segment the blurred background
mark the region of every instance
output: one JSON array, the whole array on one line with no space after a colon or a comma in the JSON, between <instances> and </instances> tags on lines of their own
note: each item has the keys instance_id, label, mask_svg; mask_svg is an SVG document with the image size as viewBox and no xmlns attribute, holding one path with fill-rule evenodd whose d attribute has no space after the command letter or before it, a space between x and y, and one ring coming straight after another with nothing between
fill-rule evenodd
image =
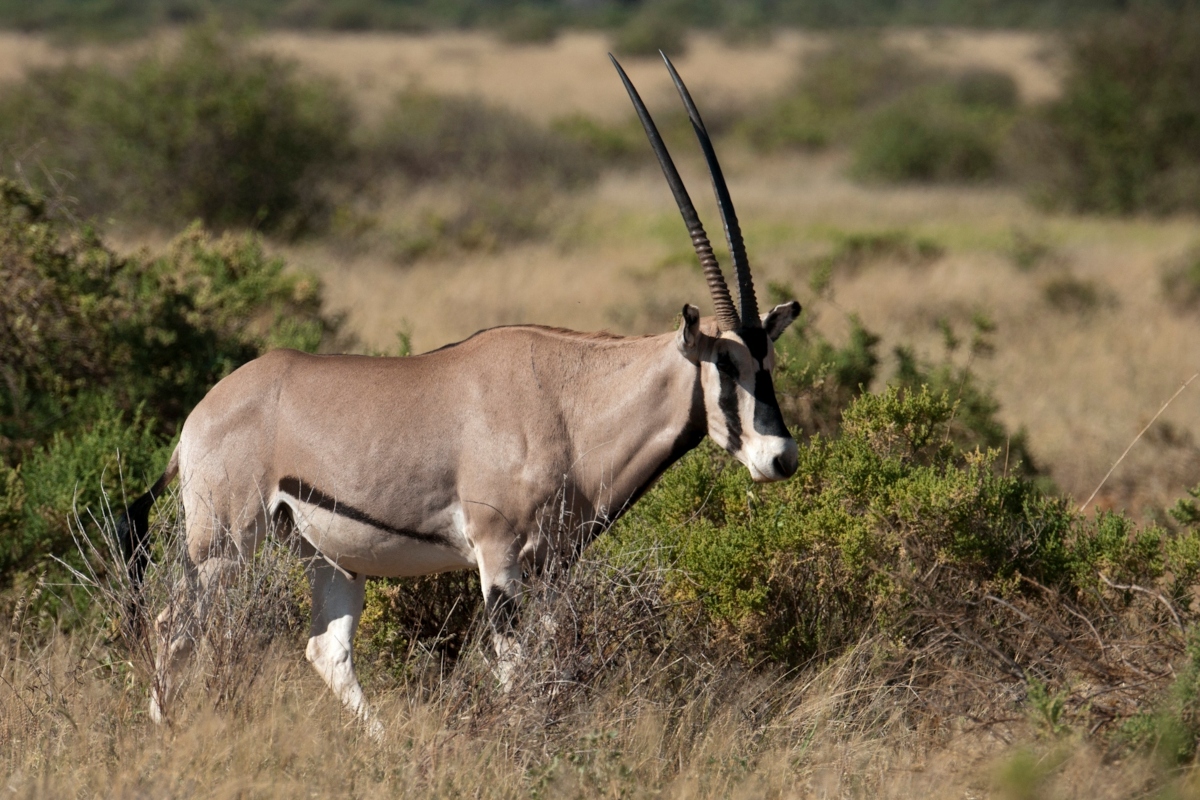
<instances>
[{"instance_id":1,"label":"blurred background","mask_svg":"<svg viewBox=\"0 0 1200 800\"><path fill-rule=\"evenodd\" d=\"M0 1L0 159L10 237L5 246L3 457L11 468L54 439L98 435L109 448L134 427L158 449L140 469L148 474L191 403L231 367L271 345L381 353L424 352L493 325L530 322L632 334L668 330L684 301L711 308L683 226L606 53L620 56L657 118L711 232L720 228L698 149L656 51L672 55L716 137L763 296L800 299L806 310L789 355L798 375L788 413L810 433L831 428L848 396L895 381L933 383L963 403L981 443L1080 504L1165 401L1197 370L1200 302L1200 11L1187 2L710 0L523 2L123 0ZM1151 518L1200 478L1200 383L1180 395L1103 486L1096 503Z\"/></svg>"}]
</instances>

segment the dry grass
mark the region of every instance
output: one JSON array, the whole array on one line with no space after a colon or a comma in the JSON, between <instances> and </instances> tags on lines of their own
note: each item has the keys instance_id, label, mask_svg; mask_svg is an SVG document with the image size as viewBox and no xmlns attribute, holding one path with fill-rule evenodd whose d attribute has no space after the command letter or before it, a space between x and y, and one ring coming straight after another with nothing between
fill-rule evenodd
<instances>
[{"instance_id":1,"label":"dry grass","mask_svg":"<svg viewBox=\"0 0 1200 800\"><path fill-rule=\"evenodd\" d=\"M153 726L145 712L152 667L148 650L124 645L115 625L39 636L18 606L0 643L0 747L7 789L14 796L345 796L489 796L666 796L670 798L960 798L964 796L1051 796L1055 798L1119 798L1164 782L1164 773L1143 758L1120 763L1080 739L1038 732L1037 721L1027 717L1015 687L1007 688L966 657L955 667L914 667L901 676L880 668L890 644L868 639L835 660L788 675L741 667L697 622L661 600L662 569L624 570L586 562L527 599L523 667L512 691L501 692L493 680L480 619L466 652L449 666L435 653L410 650L404 677L377 673L365 686L387 729L376 742L340 707L302 656L302 629L294 624L297 561L281 546L270 546L221 595L204 644L164 727ZM181 538L170 522L160 522L167 552L148 573L148 591L159 603L175 591ZM124 606L127 589L102 572L92 580L91 600L102 619ZM989 686L997 703L982 716L966 714L981 683ZM946 713L930 712L929 698L947 700Z\"/></svg>"},{"instance_id":2,"label":"dry grass","mask_svg":"<svg viewBox=\"0 0 1200 800\"><path fill-rule=\"evenodd\" d=\"M612 46L607 35L595 32L568 32L547 44L511 44L484 32L443 32L424 35L269 32L254 39L258 48L296 60L310 70L338 78L352 93L367 119L389 102L396 92L411 88L478 96L546 122L579 111L609 122L624 120L629 114L628 99L612 74L606 55ZM766 45L733 46L715 34L690 34L687 52L674 60L692 89L709 106L740 106L783 88L794 79L801 56L823 46L828 38L824 35L783 30ZM1045 35L1018 32L900 31L889 34L889 41L932 63L954 67L990 67L1012 71L1024 99L1037 102L1056 93L1056 67ZM178 39L173 33L158 33L148 42L57 46L42 36L0 32L0 81L18 80L28 68L61 63L66 60L115 62L153 46L170 46ZM673 88L656 59L633 59L625 66L648 102L674 101Z\"/></svg>"},{"instance_id":3,"label":"dry grass","mask_svg":"<svg viewBox=\"0 0 1200 800\"><path fill-rule=\"evenodd\" d=\"M376 673L365 685L387 729L382 741L373 741L336 701L301 655L303 636L286 611L298 564L284 547L272 546L221 593L215 618L165 728L152 725L145 714L151 667L146 650L124 648L114 626L39 637L17 605L0 645L0 758L12 796L289 797L297 796L648 797L1125 797L1167 779L1148 759L1121 761L1081 740L1047 731L1023 709L1018 684L1006 688L967 654L952 666L911 665L900 675L885 666L888 642L868 639L833 661L788 675L742 667L699 624L665 605L659 594L663 568L626 569L587 561L526 601L525 659L513 690L501 692L492 674L479 619L466 653L450 666L435 653L410 652L404 677ZM156 534L166 540L166 553L148 574L148 591L160 600L174 592L179 531L162 521ZM126 589L100 572L91 594L100 618L123 606ZM997 696L995 708L986 710L970 697L981 683ZM946 714L930 713L930 697L947 701Z\"/></svg>"}]
</instances>

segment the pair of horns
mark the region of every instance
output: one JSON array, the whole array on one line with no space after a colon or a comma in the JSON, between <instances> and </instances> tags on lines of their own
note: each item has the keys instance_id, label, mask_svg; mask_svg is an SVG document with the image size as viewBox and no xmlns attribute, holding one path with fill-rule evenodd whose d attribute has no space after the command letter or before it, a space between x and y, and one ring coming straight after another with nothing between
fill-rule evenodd
<instances>
[{"instance_id":1,"label":"pair of horns","mask_svg":"<svg viewBox=\"0 0 1200 800\"><path fill-rule=\"evenodd\" d=\"M761 327L753 284L743 239L729 192L709 136L690 94L668 57L660 52L684 104L706 160L724 227L737 280L740 311L735 310L724 276L714 255L709 240L681 178L647 109L625 72L612 54L608 54L629 95L677 203L700 261L714 304L719 330L726 331Z\"/></svg>"}]
</instances>

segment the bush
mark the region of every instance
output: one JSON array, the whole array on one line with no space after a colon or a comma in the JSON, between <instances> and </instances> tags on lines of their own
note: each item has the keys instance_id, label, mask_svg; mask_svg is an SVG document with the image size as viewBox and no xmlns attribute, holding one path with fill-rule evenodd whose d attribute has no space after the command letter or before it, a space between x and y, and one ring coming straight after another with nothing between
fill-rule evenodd
<instances>
[{"instance_id":1,"label":"bush","mask_svg":"<svg viewBox=\"0 0 1200 800\"><path fill-rule=\"evenodd\" d=\"M1004 121L988 110L980 111L955 102L953 96L943 91L910 94L870 116L855 143L853 173L858 177L889 182L922 181L967 181L991 178L997 173L1000 145L1006 127Z\"/></svg>"},{"instance_id":2,"label":"bush","mask_svg":"<svg viewBox=\"0 0 1200 800\"><path fill-rule=\"evenodd\" d=\"M1163 266L1161 277L1163 299L1180 311L1193 309L1200 304L1200 248L1192 247L1184 254Z\"/></svg>"},{"instance_id":3,"label":"bush","mask_svg":"<svg viewBox=\"0 0 1200 800\"><path fill-rule=\"evenodd\" d=\"M917 66L911 56L883 44L877 36L861 35L839 37L829 48L804 57L799 79L791 89L748 116L740 129L753 145L766 150L782 148L818 149L851 135L858 115L892 101L913 87L927 83L929 74Z\"/></svg>"},{"instance_id":4,"label":"bush","mask_svg":"<svg viewBox=\"0 0 1200 800\"><path fill-rule=\"evenodd\" d=\"M394 169L414 182L463 178L508 187L542 182L565 188L591 182L599 172L595 160L577 142L553 129L545 130L512 111L493 107L475 99L433 95L418 91L406 91L397 96L378 127L364 145L369 170Z\"/></svg>"},{"instance_id":5,"label":"bush","mask_svg":"<svg viewBox=\"0 0 1200 800\"><path fill-rule=\"evenodd\" d=\"M892 390L859 396L845 411L841 434L836 440L818 436L800 451L800 469L788 483L755 486L746 473L709 445L687 457L621 521L602 546L618 553L661 542L674 554L681 576L669 590L676 598L699 600L712 621L752 657L768 656L793 665L831 655L871 634L902 640L929 629L925 609L938 609L950 616L977 606L985 593L1014 603L1035 585L1082 601L1101 584L1100 573L1119 583L1168 582L1171 597L1186 598L1200 562L1196 532L1176 536L1154 527L1137 530L1126 518L1106 514L1088 520L1071 512L1064 501L1040 494L1026 478L996 468L996 451L962 451L954 445L950 429L957 403L928 390Z\"/></svg>"},{"instance_id":6,"label":"bush","mask_svg":"<svg viewBox=\"0 0 1200 800\"><path fill-rule=\"evenodd\" d=\"M636 57L656 57L660 51L670 56L679 56L685 52L687 28L676 12L662 4L647 3L621 26L613 37L612 48L617 55Z\"/></svg>"},{"instance_id":7,"label":"bush","mask_svg":"<svg viewBox=\"0 0 1200 800\"><path fill-rule=\"evenodd\" d=\"M299 78L293 65L268 56L245 51L205 29L191 31L174 55L145 57L124 74L102 68L69 66L33 73L26 82L0 91L0 141L19 157L36 159L54 176L70 175L67 188L80 199L80 211L89 216L118 215L172 225L198 218L210 226L244 225L284 231L302 230L321 211L320 181L348 151L350 108L329 84Z\"/></svg>"},{"instance_id":8,"label":"bush","mask_svg":"<svg viewBox=\"0 0 1200 800\"><path fill-rule=\"evenodd\" d=\"M912 54L884 45L878 37L858 35L837 40L830 48L807 58L795 87L751 114L740 129L754 146L768 150L780 148L817 149L845 140L854 146L854 173L860 177L887 181L976 180L993 176L997 170L999 151L1013 117L1018 100L1016 82L1006 73L976 68L953 74L921 66Z\"/></svg>"},{"instance_id":9,"label":"bush","mask_svg":"<svg viewBox=\"0 0 1200 800\"><path fill-rule=\"evenodd\" d=\"M0 281L7 290L0 295L0 461L5 471L0 477L0 580L50 554L61 555L71 549L67 521L77 494L85 523L89 512L101 517L101 490L121 499L120 477L139 489L165 461L164 445L190 410L217 380L267 349L286 345L312 351L336 332L337 322L320 316L320 286L313 277L284 273L283 261L266 257L259 239L250 235L213 239L197 228L188 229L160 256L118 257L89 228L72 228L49 215L45 201L11 182L0 181ZM118 471L112 458L119 449L127 460Z\"/></svg>"},{"instance_id":10,"label":"bush","mask_svg":"<svg viewBox=\"0 0 1200 800\"><path fill-rule=\"evenodd\" d=\"M1069 68L1060 98L1048 106L1024 129L1025 150L1033 152L1030 178L1036 192L1046 201L1076 209L1124 214L1145 211L1160 213L1200 208L1200 99L1194 90L1200 70L1200 11L1189 8L1177 11L1142 9L1094 23L1069 43Z\"/></svg>"}]
</instances>

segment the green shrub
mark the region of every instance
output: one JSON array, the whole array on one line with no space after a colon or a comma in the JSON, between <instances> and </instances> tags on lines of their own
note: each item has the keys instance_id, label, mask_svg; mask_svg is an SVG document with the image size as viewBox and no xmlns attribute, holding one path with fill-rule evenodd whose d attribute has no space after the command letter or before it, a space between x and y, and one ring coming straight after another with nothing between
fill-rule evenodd
<instances>
[{"instance_id":1,"label":"green shrub","mask_svg":"<svg viewBox=\"0 0 1200 800\"><path fill-rule=\"evenodd\" d=\"M336 331L337 323L320 316L320 286L313 277L284 272L283 261L267 257L258 238L250 235L213 239L197 228L188 229L161 256L118 257L87 228L77 229L50 216L45 202L12 182L0 181L0 304L0 568L0 580L49 556L72 551L67 523L76 505L84 522L103 514L103 492L119 506L125 486L138 493L165 461L164 445L190 410L217 380L267 349L286 345L312 351ZM118 471L114 459L118 450L125 460Z\"/></svg>"},{"instance_id":2,"label":"green shrub","mask_svg":"<svg viewBox=\"0 0 1200 800\"><path fill-rule=\"evenodd\" d=\"M654 57L661 51L670 56L682 55L686 48L687 27L675 12L665 4L647 3L636 13L629 17L614 35L612 45L614 52L619 56Z\"/></svg>"},{"instance_id":3,"label":"green shrub","mask_svg":"<svg viewBox=\"0 0 1200 800\"><path fill-rule=\"evenodd\" d=\"M414 90L400 93L364 146L369 170L393 169L414 181L444 180L458 178L508 187L542 182L564 188L589 182L597 176L597 163L579 143L552 129L546 130L513 112L488 105L476 99L434 95Z\"/></svg>"},{"instance_id":4,"label":"green shrub","mask_svg":"<svg viewBox=\"0 0 1200 800\"><path fill-rule=\"evenodd\" d=\"M1194 309L1200 302L1200 248L1193 247L1181 256L1164 265L1161 272L1162 293L1165 300L1178 310Z\"/></svg>"},{"instance_id":5,"label":"green shrub","mask_svg":"<svg viewBox=\"0 0 1200 800\"><path fill-rule=\"evenodd\" d=\"M991 178L997 174L1000 144L1005 127L995 114L949 101L942 91L911 94L871 115L855 141L853 171L857 177L891 182L920 181L969 181Z\"/></svg>"},{"instance_id":6,"label":"green shrub","mask_svg":"<svg viewBox=\"0 0 1200 800\"><path fill-rule=\"evenodd\" d=\"M548 43L556 38L563 23L563 14L561 10L547 5L522 4L505 14L499 27L501 37L507 42L516 44L537 43Z\"/></svg>"},{"instance_id":7,"label":"green shrub","mask_svg":"<svg viewBox=\"0 0 1200 800\"><path fill-rule=\"evenodd\" d=\"M37 562L51 554L73 563L79 560L72 533L91 533L123 509L129 492L129 499L155 480L169 456L172 445L159 435L155 421L136 410L130 416L117 408L110 396L90 395L76 400L72 411L85 423L70 432L60 430L46 444L32 451L16 469L8 468L0 508L10 509L7 518L0 514L0 581L10 576L14 570L40 566Z\"/></svg>"},{"instance_id":8,"label":"green shrub","mask_svg":"<svg viewBox=\"0 0 1200 800\"><path fill-rule=\"evenodd\" d=\"M851 334L843 347L837 347L811 329L802 317L777 343L776 393L787 424L799 428L806 435L835 436L840 425L843 411L856 398L870 387L875 378L879 360L876 349L880 340L878 336L864 328L857 318L852 319Z\"/></svg>"},{"instance_id":9,"label":"green shrub","mask_svg":"<svg viewBox=\"0 0 1200 800\"><path fill-rule=\"evenodd\" d=\"M1143 8L1120 17L1099 20L1069 42L1068 70L1061 95L1024 128L1025 150L1031 154L1030 179L1037 194L1050 202L1077 209L1115 213L1160 212L1200 208L1200 97L1195 92L1196 76L1200 70L1200 11L1187 7L1177 11Z\"/></svg>"},{"instance_id":10,"label":"green shrub","mask_svg":"<svg viewBox=\"0 0 1200 800\"><path fill-rule=\"evenodd\" d=\"M313 277L285 273L282 260L267 257L258 238L248 235L214 240L196 227L179 236L162 256L122 258L110 251L89 228L73 230L48 217L45 202L11 182L0 181L0 279L8 290L0 295L0 357L5 379L0 395L0 436L4 436L4 459L11 461L31 440L47 437L62 425L68 425L72 398L83 391L111 391L126 411L146 402L146 413L171 429L212 384L239 365L270 347L290 346L313 351L336 326L321 316L319 285Z\"/></svg>"},{"instance_id":11,"label":"green shrub","mask_svg":"<svg viewBox=\"0 0 1200 800\"><path fill-rule=\"evenodd\" d=\"M79 199L81 211L88 216L124 215L127 219L173 225L197 218L212 226L244 225L288 231L302 230L321 211L320 182L348 151L349 106L329 84L299 78L293 65L239 48L206 29L190 31L177 53L143 58L122 74L100 67L69 66L35 72L24 82L0 91L0 139L12 153L39 161L51 174L71 176L66 188Z\"/></svg>"},{"instance_id":12,"label":"green shrub","mask_svg":"<svg viewBox=\"0 0 1200 800\"><path fill-rule=\"evenodd\" d=\"M607 164L622 163L644 158L646 150L644 133L634 118L624 125L607 125L581 112L577 112L556 120L551 125L552 130L582 147L600 161Z\"/></svg>"},{"instance_id":13,"label":"green shrub","mask_svg":"<svg viewBox=\"0 0 1200 800\"><path fill-rule=\"evenodd\" d=\"M1058 311L1079 314L1087 314L1102 306L1113 302L1111 297L1092 280L1084 279L1068 274L1062 274L1045 280L1042 286L1042 293L1049 305Z\"/></svg>"},{"instance_id":14,"label":"green shrub","mask_svg":"<svg viewBox=\"0 0 1200 800\"><path fill-rule=\"evenodd\" d=\"M1017 600L1028 588L1020 577L1081 600L1101 584L1099 573L1115 581L1151 584L1175 574L1191 576L1200 565L1195 531L1178 537L1156 527L1138 529L1126 518L1108 513L1089 520L1070 512L1065 502L1042 494L1026 478L997 468L997 451L963 451L954 445L951 427L959 406L946 395L920 390L889 389L881 394L862 394L845 410L839 438L816 437L800 451L800 468L791 481L755 486L746 472L709 445L688 456L619 523L602 545L617 554L662 542L674 555L680 576L669 590L676 599L700 601L712 622L754 656L767 656L792 664L832 654L866 636L882 633L902 639L927 629L923 609L970 609L986 593ZM923 579L937 571L936 583Z\"/></svg>"},{"instance_id":15,"label":"green shrub","mask_svg":"<svg viewBox=\"0 0 1200 800\"><path fill-rule=\"evenodd\" d=\"M989 109L1012 112L1017 109L1019 98L1018 87L1013 77L1009 73L983 68L970 68L954 77L952 81L953 97L959 103L967 107Z\"/></svg>"},{"instance_id":16,"label":"green shrub","mask_svg":"<svg viewBox=\"0 0 1200 800\"><path fill-rule=\"evenodd\" d=\"M883 44L878 36L860 34L838 37L830 47L805 57L801 67L799 80L787 91L750 114L739 128L754 146L768 150L782 148L817 149L851 136L858 115L892 101L914 87L927 83L930 78L928 72L918 67L911 56Z\"/></svg>"},{"instance_id":17,"label":"green shrub","mask_svg":"<svg viewBox=\"0 0 1200 800\"><path fill-rule=\"evenodd\" d=\"M921 66L914 55L885 45L878 36L858 35L839 39L828 49L807 57L795 86L750 114L739 128L754 146L768 150L780 148L818 149L842 141L854 147L854 173L860 177L887 181L976 180L996 175L1000 148L1015 112L1018 99L1016 83L1007 73L980 69L951 73Z\"/></svg>"}]
</instances>

